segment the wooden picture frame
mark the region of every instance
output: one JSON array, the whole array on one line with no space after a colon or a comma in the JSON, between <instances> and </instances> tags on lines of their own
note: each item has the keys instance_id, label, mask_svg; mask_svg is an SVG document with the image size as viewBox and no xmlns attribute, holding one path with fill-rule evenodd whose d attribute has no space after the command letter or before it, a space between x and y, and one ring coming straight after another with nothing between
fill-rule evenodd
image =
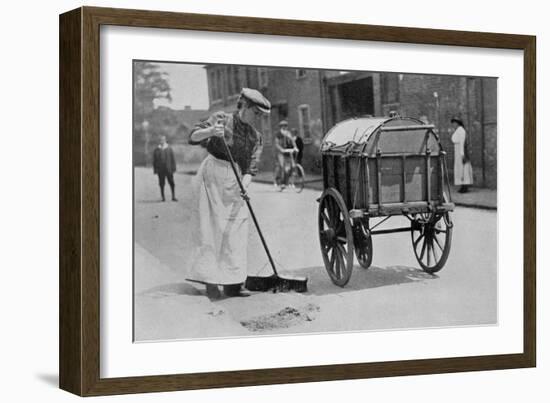
<instances>
[{"instance_id":1,"label":"wooden picture frame","mask_svg":"<svg viewBox=\"0 0 550 403\"><path fill-rule=\"evenodd\" d=\"M60 388L84 396L291 383L441 373L533 367L536 363L536 153L535 148L536 112L536 41L534 36L319 22L240 17L86 7L82 7L60 15L60 296ZM100 228L99 117L100 29L102 25L195 30L231 33L243 33L459 46L522 50L524 54L524 182L523 353L497 355L301 367L115 378L100 378L100 285L99 268Z\"/></svg>"}]
</instances>

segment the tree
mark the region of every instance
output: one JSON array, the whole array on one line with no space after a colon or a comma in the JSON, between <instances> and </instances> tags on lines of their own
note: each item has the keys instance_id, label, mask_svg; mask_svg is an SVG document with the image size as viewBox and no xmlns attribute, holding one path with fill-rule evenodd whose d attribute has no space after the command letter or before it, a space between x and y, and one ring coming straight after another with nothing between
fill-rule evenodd
<instances>
[{"instance_id":1,"label":"tree","mask_svg":"<svg viewBox=\"0 0 550 403\"><path fill-rule=\"evenodd\" d=\"M141 163L146 163L149 152L149 146L150 134L148 130L148 123L154 109L154 101L160 99L166 99L171 101L170 87L167 78L167 73L161 71L159 65L154 63L143 61L134 63L133 77L134 95L134 106L133 130L134 150L143 150L144 154L143 156L136 155L136 162ZM143 144L143 148L138 146Z\"/></svg>"}]
</instances>

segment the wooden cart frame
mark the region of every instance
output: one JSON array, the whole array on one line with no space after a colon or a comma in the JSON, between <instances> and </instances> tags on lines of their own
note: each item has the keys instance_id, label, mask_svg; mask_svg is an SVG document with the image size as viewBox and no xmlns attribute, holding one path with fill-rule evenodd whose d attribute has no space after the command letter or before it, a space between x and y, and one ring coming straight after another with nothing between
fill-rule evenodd
<instances>
[{"instance_id":1,"label":"wooden cart frame","mask_svg":"<svg viewBox=\"0 0 550 403\"><path fill-rule=\"evenodd\" d=\"M352 119L339 123L326 134L321 145L324 191L319 200L319 212L318 223L321 249L326 269L331 279L336 285L346 286L352 273L354 254L362 267L369 268L373 257L372 236L400 232L410 232L415 256L423 270L432 274L442 269L450 252L453 225L450 214L454 207L452 200L445 152L433 126L413 118L394 117L390 118L366 118ZM409 221L409 225L395 228L375 229L393 216L405 216ZM378 217L383 219L371 227L370 219Z\"/></svg>"}]
</instances>

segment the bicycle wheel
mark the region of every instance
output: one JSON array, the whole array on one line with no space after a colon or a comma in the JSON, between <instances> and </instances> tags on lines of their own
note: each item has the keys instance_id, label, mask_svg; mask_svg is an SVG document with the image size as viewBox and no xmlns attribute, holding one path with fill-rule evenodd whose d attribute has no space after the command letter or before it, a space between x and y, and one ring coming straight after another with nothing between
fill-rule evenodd
<instances>
[{"instance_id":1,"label":"bicycle wheel","mask_svg":"<svg viewBox=\"0 0 550 403\"><path fill-rule=\"evenodd\" d=\"M289 181L289 185L295 192L299 193L303 190L305 177L304 171L301 165L297 164L292 169L290 174Z\"/></svg>"}]
</instances>

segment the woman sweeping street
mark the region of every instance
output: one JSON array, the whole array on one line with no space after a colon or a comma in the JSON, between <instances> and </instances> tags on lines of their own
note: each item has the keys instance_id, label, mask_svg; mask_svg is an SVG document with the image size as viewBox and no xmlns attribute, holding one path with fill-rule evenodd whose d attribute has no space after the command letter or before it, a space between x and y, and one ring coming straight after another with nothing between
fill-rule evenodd
<instances>
[{"instance_id":1,"label":"woman sweeping street","mask_svg":"<svg viewBox=\"0 0 550 403\"><path fill-rule=\"evenodd\" d=\"M196 126L190 137L190 144L204 146L208 152L197 173L195 186L198 198L197 254L187 278L189 280L205 284L207 295L214 299L221 297L219 286L223 286L225 296L245 296L242 286L247 276L248 211L243 200L247 196L241 192L230 163L230 158L226 151L225 141L236 163L238 172L245 188L250 184L252 175L256 174L259 155L261 151L261 135L253 126L257 120L257 116L270 113L271 104L260 92L253 89L244 88L241 92L237 105L237 111L233 113L218 112Z\"/></svg>"},{"instance_id":2,"label":"woman sweeping street","mask_svg":"<svg viewBox=\"0 0 550 403\"><path fill-rule=\"evenodd\" d=\"M451 119L451 123L454 129L451 139L454 145L454 182L455 186L459 186L458 193L464 193L468 192L468 187L473 184L473 177L472 166L469 157L467 141L467 133L461 120L455 117Z\"/></svg>"}]
</instances>

